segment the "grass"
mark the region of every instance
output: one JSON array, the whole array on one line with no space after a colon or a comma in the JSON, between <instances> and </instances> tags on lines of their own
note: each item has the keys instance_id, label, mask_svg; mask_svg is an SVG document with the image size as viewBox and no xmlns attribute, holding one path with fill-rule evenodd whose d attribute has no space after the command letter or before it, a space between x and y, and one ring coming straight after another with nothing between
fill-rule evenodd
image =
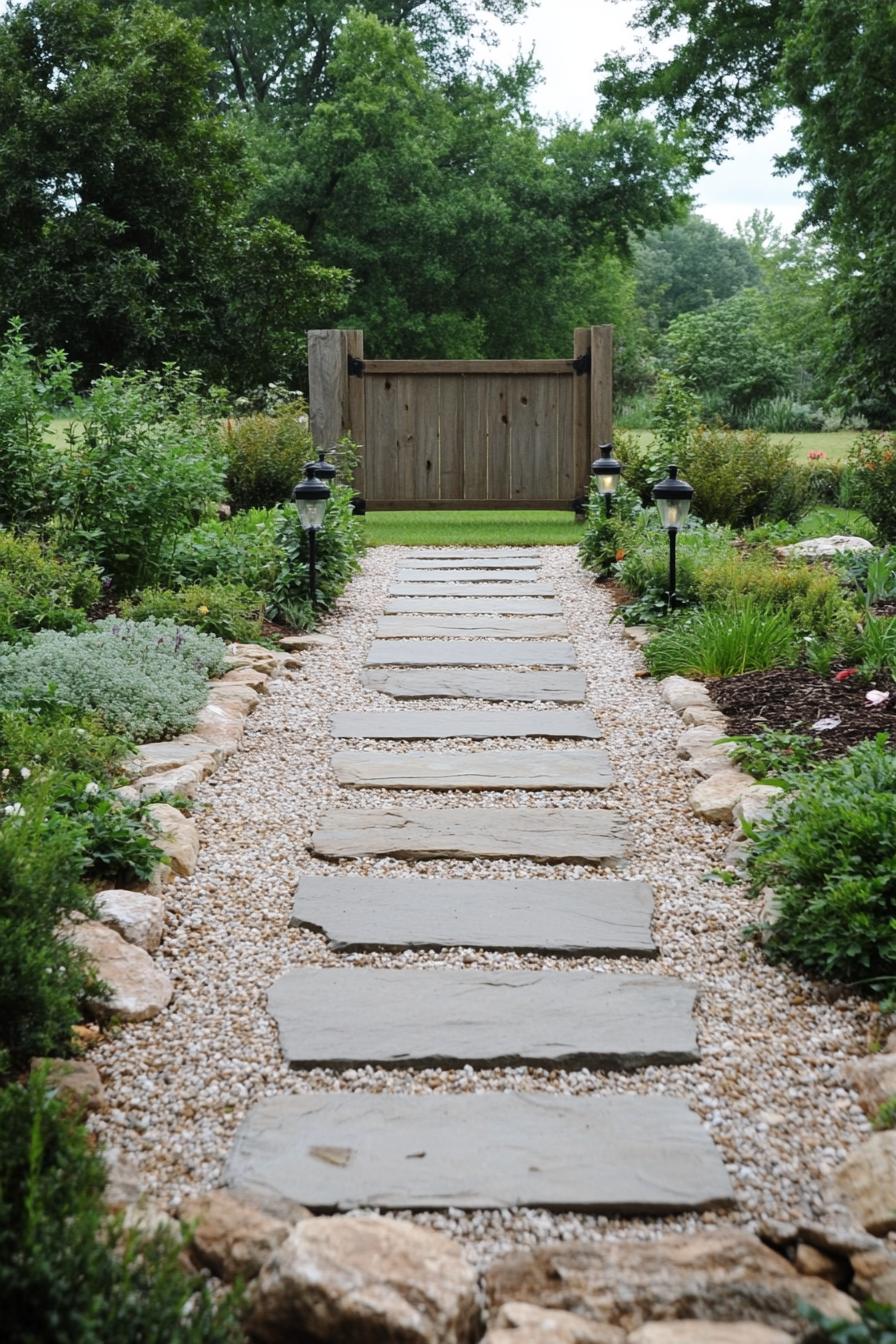
<instances>
[{"instance_id":1,"label":"grass","mask_svg":"<svg viewBox=\"0 0 896 1344\"><path fill-rule=\"evenodd\" d=\"M857 436L857 430L842 430L831 432L780 434L775 433L769 436L773 443L784 443L793 442L796 446L796 458L802 460L807 460L808 451L822 451L829 460L836 461L844 460L847 456L849 449ZM652 431L644 429L625 431L640 443L651 437Z\"/></svg>"},{"instance_id":2,"label":"grass","mask_svg":"<svg viewBox=\"0 0 896 1344\"><path fill-rule=\"evenodd\" d=\"M577 544L581 537L581 527L571 510L497 510L431 510L371 511L366 516L366 534L370 545L494 546L513 545Z\"/></svg>"}]
</instances>

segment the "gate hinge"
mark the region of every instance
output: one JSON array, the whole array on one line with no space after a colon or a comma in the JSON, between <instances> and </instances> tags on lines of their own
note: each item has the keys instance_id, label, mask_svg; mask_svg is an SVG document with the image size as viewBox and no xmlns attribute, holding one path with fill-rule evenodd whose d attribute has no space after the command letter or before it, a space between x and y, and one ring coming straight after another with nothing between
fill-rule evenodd
<instances>
[{"instance_id":1,"label":"gate hinge","mask_svg":"<svg viewBox=\"0 0 896 1344\"><path fill-rule=\"evenodd\" d=\"M572 365L576 375L583 375L591 372L591 351L590 348L572 360Z\"/></svg>"},{"instance_id":2,"label":"gate hinge","mask_svg":"<svg viewBox=\"0 0 896 1344\"><path fill-rule=\"evenodd\" d=\"M365 369L365 361L354 355L348 354L348 370L349 376L354 376L358 377L363 376Z\"/></svg>"}]
</instances>

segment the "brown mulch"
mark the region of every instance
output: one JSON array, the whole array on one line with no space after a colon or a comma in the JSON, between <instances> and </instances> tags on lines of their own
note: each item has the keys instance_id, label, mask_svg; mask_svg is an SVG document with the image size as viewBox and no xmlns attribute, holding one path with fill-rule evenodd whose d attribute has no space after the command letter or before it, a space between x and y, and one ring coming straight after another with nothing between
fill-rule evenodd
<instances>
[{"instance_id":1,"label":"brown mulch","mask_svg":"<svg viewBox=\"0 0 896 1344\"><path fill-rule=\"evenodd\" d=\"M839 755L852 745L885 731L896 742L896 685L877 681L877 688L892 691L890 701L880 706L869 706L865 700L866 686L854 679L841 683L818 676L804 668L776 668L759 672L750 672L724 679L714 679L707 683L708 693L728 718L734 735L753 734L768 728L812 734L822 744L825 756ZM819 720L838 716L842 722L836 728L812 733L812 725Z\"/></svg>"}]
</instances>

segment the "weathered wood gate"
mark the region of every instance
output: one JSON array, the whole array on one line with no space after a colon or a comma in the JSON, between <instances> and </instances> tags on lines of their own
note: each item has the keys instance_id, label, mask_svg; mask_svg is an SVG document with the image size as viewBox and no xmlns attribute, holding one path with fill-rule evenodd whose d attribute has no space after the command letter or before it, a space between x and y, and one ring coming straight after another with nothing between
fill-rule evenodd
<instances>
[{"instance_id":1,"label":"weathered wood gate","mask_svg":"<svg viewBox=\"0 0 896 1344\"><path fill-rule=\"evenodd\" d=\"M597 444L611 439L613 327L597 326L575 330L573 356L567 360L364 360L361 330L326 330L309 332L309 393L311 430L316 447L330 448L345 433L362 446L362 459L354 486L372 509L432 508L563 508L586 496L590 463Z\"/></svg>"}]
</instances>

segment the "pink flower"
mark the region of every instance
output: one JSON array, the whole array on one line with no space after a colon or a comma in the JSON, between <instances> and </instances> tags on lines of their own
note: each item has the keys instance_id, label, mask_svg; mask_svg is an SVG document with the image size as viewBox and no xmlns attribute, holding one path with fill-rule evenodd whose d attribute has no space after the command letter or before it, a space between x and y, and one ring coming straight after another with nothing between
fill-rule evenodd
<instances>
[{"instance_id":1,"label":"pink flower","mask_svg":"<svg viewBox=\"0 0 896 1344\"><path fill-rule=\"evenodd\" d=\"M837 673L833 678L835 682L840 683L845 681L852 676L856 674L857 670L856 668L847 668Z\"/></svg>"},{"instance_id":2,"label":"pink flower","mask_svg":"<svg viewBox=\"0 0 896 1344\"><path fill-rule=\"evenodd\" d=\"M816 461L824 459L827 455L821 450L810 450L807 455L809 461Z\"/></svg>"}]
</instances>

